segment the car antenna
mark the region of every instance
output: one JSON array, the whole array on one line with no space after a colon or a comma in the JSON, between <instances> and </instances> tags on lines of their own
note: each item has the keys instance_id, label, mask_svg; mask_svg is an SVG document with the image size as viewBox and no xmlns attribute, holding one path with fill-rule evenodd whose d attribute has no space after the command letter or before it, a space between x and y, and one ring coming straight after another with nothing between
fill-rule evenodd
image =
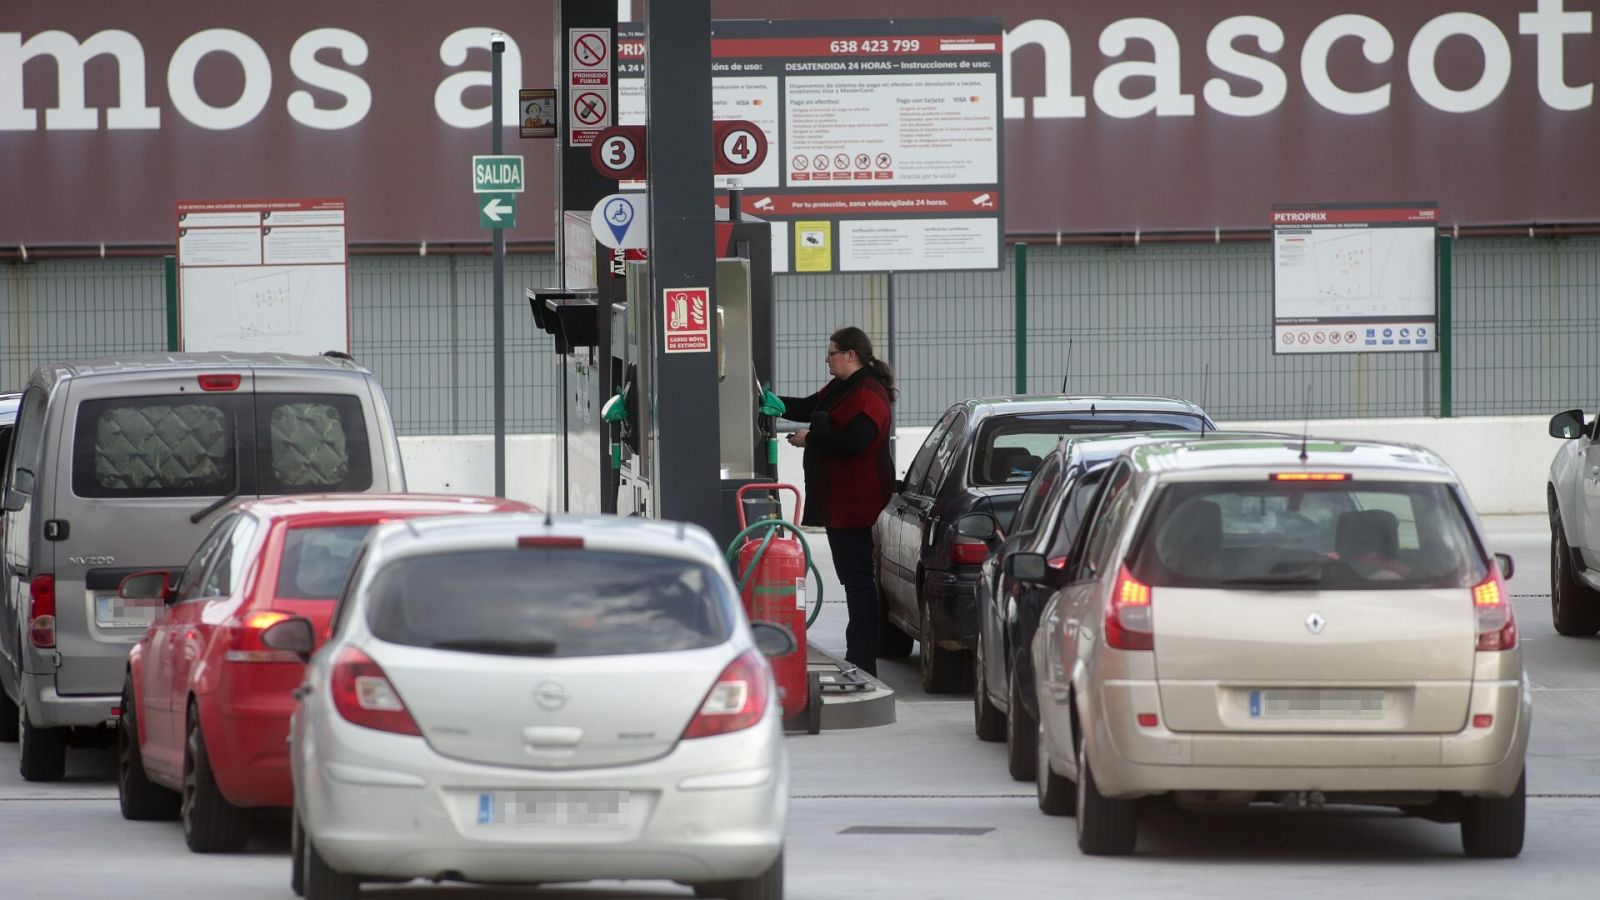
<instances>
[{"instance_id":1,"label":"car antenna","mask_svg":"<svg viewBox=\"0 0 1600 900\"><path fill-rule=\"evenodd\" d=\"M1061 391L1062 395L1067 393L1068 382L1070 375L1070 363L1073 343L1072 339L1069 339L1064 365Z\"/></svg>"},{"instance_id":2,"label":"car antenna","mask_svg":"<svg viewBox=\"0 0 1600 900\"><path fill-rule=\"evenodd\" d=\"M1308 462L1307 442L1309 427L1309 420L1311 391L1312 385L1308 382L1306 386L1306 395L1305 399L1302 438L1299 456L1299 460L1303 463Z\"/></svg>"},{"instance_id":3,"label":"car antenna","mask_svg":"<svg viewBox=\"0 0 1600 900\"><path fill-rule=\"evenodd\" d=\"M1201 410L1202 414L1201 418L1200 435L1204 438L1206 431L1207 415L1206 410L1208 403L1209 371L1210 366L1208 361L1204 367L1202 384L1201 401Z\"/></svg>"}]
</instances>

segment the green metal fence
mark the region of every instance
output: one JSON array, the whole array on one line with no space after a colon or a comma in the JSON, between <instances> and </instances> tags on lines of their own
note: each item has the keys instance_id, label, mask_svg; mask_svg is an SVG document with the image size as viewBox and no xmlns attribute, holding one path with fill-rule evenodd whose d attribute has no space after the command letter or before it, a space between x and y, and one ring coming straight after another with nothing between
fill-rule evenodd
<instances>
[{"instance_id":1,"label":"green metal fence","mask_svg":"<svg viewBox=\"0 0 1600 900\"><path fill-rule=\"evenodd\" d=\"M776 282L777 389L788 394L813 390L826 380L823 353L829 333L844 324L864 327L896 369L901 391L896 417L901 425L930 424L948 404L964 397L1030 391L1175 393L1202 403L1219 419L1274 419L1543 413L1597 401L1588 353L1600 344L1600 238L1480 239L1444 242L1453 332L1448 353L1276 356L1272 353L1270 245L1264 243L1009 248L1001 271L883 275L783 275ZM357 256L351 262L352 352L384 382L402 434L447 434L491 432L491 266L488 257ZM167 279L161 258L17 262L0 267L0 390L20 386L35 364L48 360L164 350L168 341ZM549 255L512 255L507 262L507 427L513 433L557 431L561 407L550 339L533 327L522 289L552 285L557 277Z\"/></svg>"}]
</instances>

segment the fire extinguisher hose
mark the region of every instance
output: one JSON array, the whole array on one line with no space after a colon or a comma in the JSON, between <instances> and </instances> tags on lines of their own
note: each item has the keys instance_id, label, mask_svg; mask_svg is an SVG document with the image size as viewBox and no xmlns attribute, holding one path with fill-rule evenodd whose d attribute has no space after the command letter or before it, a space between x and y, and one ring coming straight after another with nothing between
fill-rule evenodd
<instances>
[{"instance_id":1,"label":"fire extinguisher hose","mask_svg":"<svg viewBox=\"0 0 1600 900\"><path fill-rule=\"evenodd\" d=\"M738 576L738 590L741 595L758 567L772 539L782 530L792 532L798 540L803 551L807 570L817 577L816 601L808 604L806 623L808 630L820 612L823 598L823 584L821 575L815 564L803 532L793 523L783 519L762 519L751 524L737 534L727 548L727 562L731 569L736 565L738 554L747 537L763 527L767 530L747 570Z\"/></svg>"}]
</instances>

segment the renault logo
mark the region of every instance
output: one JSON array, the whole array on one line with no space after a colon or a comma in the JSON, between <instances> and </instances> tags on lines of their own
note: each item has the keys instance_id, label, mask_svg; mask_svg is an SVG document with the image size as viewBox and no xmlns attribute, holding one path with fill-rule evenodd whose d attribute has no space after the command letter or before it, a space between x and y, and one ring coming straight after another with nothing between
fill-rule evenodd
<instances>
[{"instance_id":1,"label":"renault logo","mask_svg":"<svg viewBox=\"0 0 1600 900\"><path fill-rule=\"evenodd\" d=\"M552 679L541 682L534 691L534 697L537 704L540 708L548 712L554 712L563 708L567 701L567 694L564 684L557 680Z\"/></svg>"},{"instance_id":2,"label":"renault logo","mask_svg":"<svg viewBox=\"0 0 1600 900\"><path fill-rule=\"evenodd\" d=\"M1323 630L1326 624L1326 620L1319 614L1314 612L1305 620L1305 625L1308 631L1314 635L1319 635Z\"/></svg>"}]
</instances>

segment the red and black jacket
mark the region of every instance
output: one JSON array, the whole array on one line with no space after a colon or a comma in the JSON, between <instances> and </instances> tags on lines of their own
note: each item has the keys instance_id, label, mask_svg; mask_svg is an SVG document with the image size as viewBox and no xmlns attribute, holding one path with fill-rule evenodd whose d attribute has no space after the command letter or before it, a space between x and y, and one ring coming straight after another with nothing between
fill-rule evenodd
<instances>
[{"instance_id":1,"label":"red and black jacket","mask_svg":"<svg viewBox=\"0 0 1600 900\"><path fill-rule=\"evenodd\" d=\"M893 493L894 468L889 439L892 432L891 398L882 382L866 367L846 379L833 379L818 392L806 398L781 397L786 409L784 418L810 424L804 451L805 498L801 524L834 528L862 528L872 526Z\"/></svg>"}]
</instances>

